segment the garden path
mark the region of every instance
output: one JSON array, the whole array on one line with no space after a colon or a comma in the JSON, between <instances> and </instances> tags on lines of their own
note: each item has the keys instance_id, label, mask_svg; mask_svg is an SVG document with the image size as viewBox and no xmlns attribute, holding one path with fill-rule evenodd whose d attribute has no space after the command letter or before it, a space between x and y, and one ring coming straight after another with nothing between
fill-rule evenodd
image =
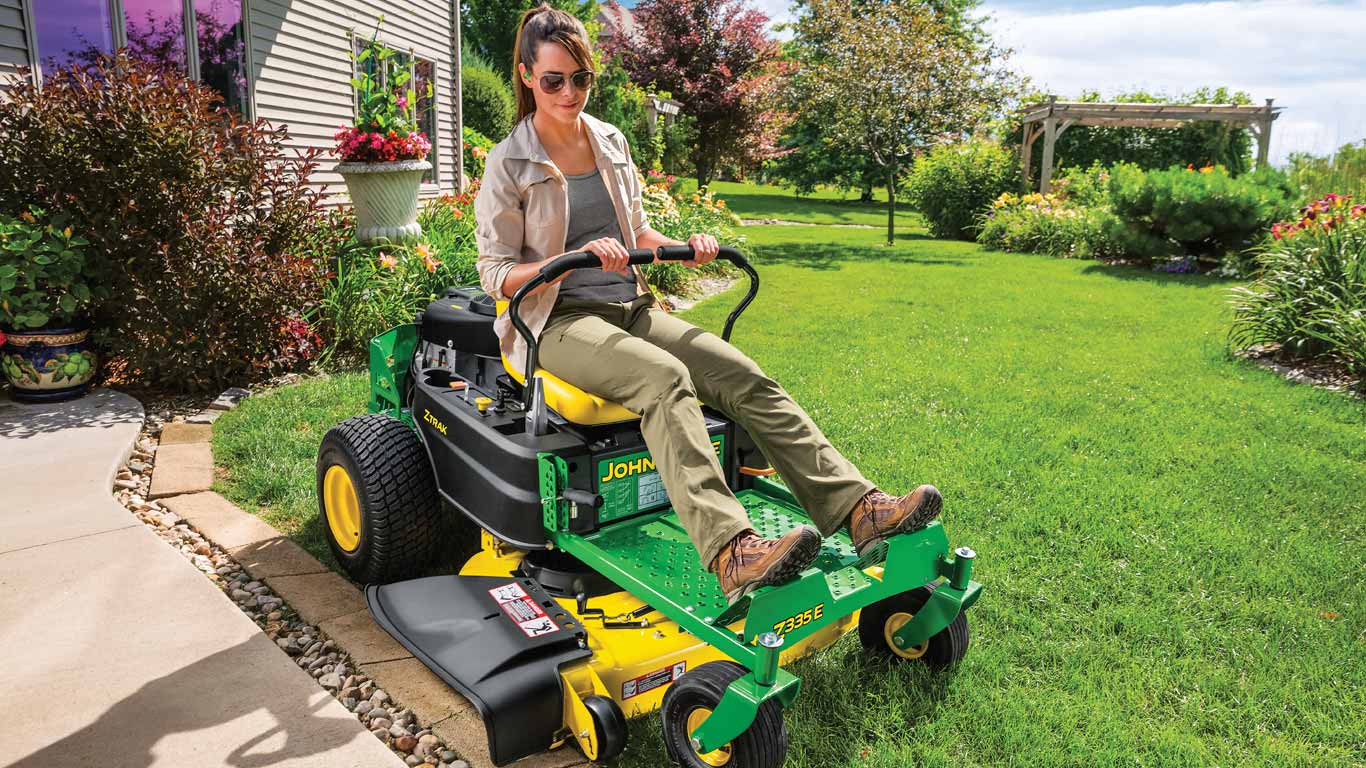
<instances>
[{"instance_id":1,"label":"garden path","mask_svg":"<svg viewBox=\"0 0 1366 768\"><path fill-rule=\"evenodd\" d=\"M5 711L0 720L0 764L14 768L59 765L95 765L123 768L179 766L399 767L404 764L272 642L214 585L110 496L114 477L138 436L144 415L140 403L125 394L99 389L84 398L57 405L20 405L0 397L0 467L6 490L0 517L0 658L5 659Z\"/></svg>"}]
</instances>

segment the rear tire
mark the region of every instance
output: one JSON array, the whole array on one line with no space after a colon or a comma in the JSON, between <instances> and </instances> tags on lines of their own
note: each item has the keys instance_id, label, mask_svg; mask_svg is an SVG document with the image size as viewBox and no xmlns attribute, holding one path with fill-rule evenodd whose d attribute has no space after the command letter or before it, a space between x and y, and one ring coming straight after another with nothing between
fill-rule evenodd
<instances>
[{"instance_id":1,"label":"rear tire","mask_svg":"<svg viewBox=\"0 0 1366 768\"><path fill-rule=\"evenodd\" d=\"M694 750L690 741L692 731L706 715L715 710L728 686L748 673L745 667L732 661L717 661L703 664L673 683L664 696L661 708L661 719L665 744L672 761L688 768L710 768L715 765L730 768L780 768L783 764L788 744L781 704L772 698L762 704L749 728L722 748L703 755Z\"/></svg>"},{"instance_id":2,"label":"rear tire","mask_svg":"<svg viewBox=\"0 0 1366 768\"><path fill-rule=\"evenodd\" d=\"M960 611L948 626L913 649L899 649L892 645L890 635L927 603L938 584L927 584L883 599L866 607L861 611L859 621L859 634L863 647L873 654L887 657L896 661L919 661L934 669L946 668L962 659L968 650L969 631L965 613Z\"/></svg>"},{"instance_id":3,"label":"rear tire","mask_svg":"<svg viewBox=\"0 0 1366 768\"><path fill-rule=\"evenodd\" d=\"M329 430L321 443L317 464L317 490L322 524L331 552L348 575L360 584L381 584L418 576L426 570L441 547L441 509L426 451L416 433L402 422L385 414L366 414L348 419Z\"/></svg>"}]
</instances>

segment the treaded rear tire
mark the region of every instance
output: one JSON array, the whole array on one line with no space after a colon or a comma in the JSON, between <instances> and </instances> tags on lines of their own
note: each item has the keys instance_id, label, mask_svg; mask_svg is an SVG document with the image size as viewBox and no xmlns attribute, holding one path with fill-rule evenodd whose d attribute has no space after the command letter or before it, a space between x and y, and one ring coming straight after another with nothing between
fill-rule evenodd
<instances>
[{"instance_id":1,"label":"treaded rear tire","mask_svg":"<svg viewBox=\"0 0 1366 768\"><path fill-rule=\"evenodd\" d=\"M441 545L441 507L426 450L415 432L402 422L386 414L367 414L347 419L329 430L321 443L317 463L317 491L322 526L331 551L347 574L360 584L381 584L419 576L430 566ZM334 465L343 467L354 485L360 508L360 536L358 545L350 553L338 542L328 521L323 489L325 474Z\"/></svg>"},{"instance_id":2,"label":"treaded rear tire","mask_svg":"<svg viewBox=\"0 0 1366 768\"><path fill-rule=\"evenodd\" d=\"M884 631L887 621L896 613L915 614L928 602L938 584L927 584L891 596L865 607L860 614L858 630L861 642L864 648L874 654L886 657L894 661L910 661L898 655L888 644ZM948 667L956 663L965 656L969 645L969 629L965 613L961 610L947 627L927 640L924 652L917 660L936 670Z\"/></svg>"},{"instance_id":3,"label":"treaded rear tire","mask_svg":"<svg viewBox=\"0 0 1366 768\"><path fill-rule=\"evenodd\" d=\"M661 722L665 744L671 759L679 765L689 768L710 768L692 748L687 727L689 715L698 708L715 710L727 687L734 681L747 674L748 670L736 662L725 660L705 663L686 673L667 690L661 706ZM729 743L732 753L726 768L782 768L788 744L781 703L771 698L762 704L749 728Z\"/></svg>"}]
</instances>

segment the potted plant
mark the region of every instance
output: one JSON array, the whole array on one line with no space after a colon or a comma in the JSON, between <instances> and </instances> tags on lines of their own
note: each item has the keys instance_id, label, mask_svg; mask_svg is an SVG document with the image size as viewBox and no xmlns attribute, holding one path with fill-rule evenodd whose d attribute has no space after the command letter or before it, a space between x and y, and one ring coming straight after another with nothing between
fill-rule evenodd
<instances>
[{"instance_id":1,"label":"potted plant","mask_svg":"<svg viewBox=\"0 0 1366 768\"><path fill-rule=\"evenodd\" d=\"M106 293L91 277L85 250L88 241L74 233L67 217L60 215L51 216L33 206L16 217L0 213L0 338L0 364L12 388L12 397L18 401L47 402L75 398L85 393L96 372L96 357L88 343L89 327L84 313L94 299Z\"/></svg>"},{"instance_id":2,"label":"potted plant","mask_svg":"<svg viewBox=\"0 0 1366 768\"><path fill-rule=\"evenodd\" d=\"M431 146L427 137L416 127L416 94L410 83L412 73L407 64L395 58L398 52L378 41L378 28L362 51L350 53L357 75L350 81L359 96L356 125L342 128L335 136L341 162L335 169L344 177L356 214L358 239L363 242L407 240L417 237L422 231L417 221L418 195L423 173L432 167L424 160ZM431 83L426 86L430 99Z\"/></svg>"}]
</instances>

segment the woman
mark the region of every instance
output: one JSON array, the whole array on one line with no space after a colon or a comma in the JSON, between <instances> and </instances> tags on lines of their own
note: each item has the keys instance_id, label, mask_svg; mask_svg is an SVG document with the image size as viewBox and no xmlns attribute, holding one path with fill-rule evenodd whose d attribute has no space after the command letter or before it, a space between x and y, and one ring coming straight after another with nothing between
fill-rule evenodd
<instances>
[{"instance_id":1,"label":"woman","mask_svg":"<svg viewBox=\"0 0 1366 768\"><path fill-rule=\"evenodd\" d=\"M539 366L571 384L641 414L641 430L681 524L731 602L759 586L781 583L798 575L819 553L821 538L847 524L860 553L891 535L923 526L938 514L942 500L936 488L926 484L899 498L882 493L833 448L807 414L747 356L723 340L663 311L638 268L629 267L627 249L679 244L649 227L643 209L638 175L622 132L582 111L594 76L586 31L577 18L543 4L521 17L514 47L518 118L515 128L487 155L485 175L475 202L478 269L483 289L497 300L508 299L550 259L572 251L589 251L601 258L602 270L576 269L526 295L519 313L539 341ZM805 524L775 540L757 536L744 509L728 488L697 403L698 398L744 425L820 530ZM526 347L504 313L495 325L506 360L515 366L525 361ZM713 261L720 247L713 236L699 232L688 237L695 257L682 263L692 268Z\"/></svg>"}]
</instances>

